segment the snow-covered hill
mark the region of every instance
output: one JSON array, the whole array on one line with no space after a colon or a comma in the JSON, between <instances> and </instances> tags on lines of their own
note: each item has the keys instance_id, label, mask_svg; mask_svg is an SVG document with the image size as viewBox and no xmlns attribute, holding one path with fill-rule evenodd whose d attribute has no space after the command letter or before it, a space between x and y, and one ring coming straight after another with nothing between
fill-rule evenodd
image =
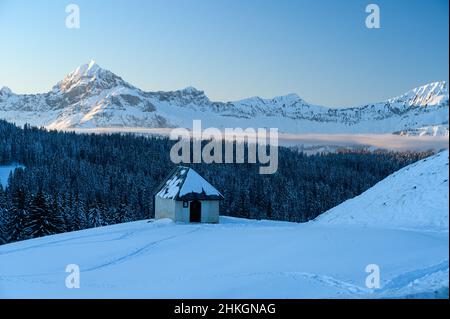
<instances>
[{"instance_id":1,"label":"snow-covered hill","mask_svg":"<svg viewBox=\"0 0 450 319\"><path fill-rule=\"evenodd\" d=\"M63 298L85 297L136 298L357 298L434 297L448 298L449 265L448 208L448 151L404 168L362 195L335 208L318 221L302 224L283 222L250 220L222 217L219 224L176 224L168 220L142 221L51 236L0 246L0 297ZM80 266L80 289L67 289L64 284L68 274L64 271L69 263ZM380 270L381 287L377 289L368 288L365 283L367 277L366 268L370 264L376 264Z\"/></svg>"},{"instance_id":2,"label":"snow-covered hill","mask_svg":"<svg viewBox=\"0 0 450 319\"><path fill-rule=\"evenodd\" d=\"M438 125L428 126L417 128L412 128L398 132L394 132L394 134L396 134L404 136L444 136L448 137L449 135L449 128L448 124L441 124L443 125Z\"/></svg>"},{"instance_id":3,"label":"snow-covered hill","mask_svg":"<svg viewBox=\"0 0 450 319\"><path fill-rule=\"evenodd\" d=\"M410 228L424 230L444 230L448 231L449 227L449 151L443 151L434 156L408 166L389 176L359 196L349 200L321 215L317 219L318 223L347 225L352 224L360 226L372 226L387 228Z\"/></svg>"},{"instance_id":4,"label":"snow-covered hill","mask_svg":"<svg viewBox=\"0 0 450 319\"><path fill-rule=\"evenodd\" d=\"M191 128L193 119L202 119L204 126L225 127L278 127L281 131L291 133L392 133L432 125L448 124L448 82L431 83L412 90L398 97L382 102L351 108L342 108L336 109L309 104L295 94L267 99L256 97L234 102L212 102L203 92L191 87L171 92L145 92L131 85L115 74L98 66L94 61L87 64L79 67L69 74L48 93L31 95L19 95L4 87L0 91L0 118L22 125L24 123L56 129L80 128L143 127L150 128L183 127Z\"/></svg>"}]
</instances>

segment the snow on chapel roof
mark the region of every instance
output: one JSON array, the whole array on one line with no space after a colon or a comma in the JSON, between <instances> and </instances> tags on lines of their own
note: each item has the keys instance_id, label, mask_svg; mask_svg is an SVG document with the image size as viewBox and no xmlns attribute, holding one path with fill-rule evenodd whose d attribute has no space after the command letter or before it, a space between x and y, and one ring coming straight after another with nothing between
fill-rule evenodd
<instances>
[{"instance_id":1,"label":"snow on chapel roof","mask_svg":"<svg viewBox=\"0 0 450 319\"><path fill-rule=\"evenodd\" d=\"M196 199L201 200L219 200L223 199L223 195L214 187L190 167L178 166L172 172L164 181L158 189L156 196L167 199L182 200L192 200Z\"/></svg>"}]
</instances>

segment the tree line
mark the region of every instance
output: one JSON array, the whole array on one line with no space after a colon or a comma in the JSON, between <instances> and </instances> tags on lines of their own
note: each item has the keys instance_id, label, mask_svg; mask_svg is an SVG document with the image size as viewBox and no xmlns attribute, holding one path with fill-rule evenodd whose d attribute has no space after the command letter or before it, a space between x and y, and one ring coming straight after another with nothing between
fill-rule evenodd
<instances>
[{"instance_id":1,"label":"tree line","mask_svg":"<svg viewBox=\"0 0 450 319\"><path fill-rule=\"evenodd\" d=\"M153 198L155 189L175 165L170 160L170 150L175 142L163 137L126 134L80 134L52 131L26 125L22 128L0 120L0 166L18 162L24 167L16 169L10 176L7 185L0 186L0 243L5 243L64 232L150 218L154 217ZM363 192L388 175L409 164L431 154L430 152L346 151L328 154L307 155L293 148L279 147L279 169L274 175L259 175L259 164L194 164L190 165L217 188L225 197L220 206L221 214L238 217L304 222L311 220L327 210Z\"/></svg>"}]
</instances>

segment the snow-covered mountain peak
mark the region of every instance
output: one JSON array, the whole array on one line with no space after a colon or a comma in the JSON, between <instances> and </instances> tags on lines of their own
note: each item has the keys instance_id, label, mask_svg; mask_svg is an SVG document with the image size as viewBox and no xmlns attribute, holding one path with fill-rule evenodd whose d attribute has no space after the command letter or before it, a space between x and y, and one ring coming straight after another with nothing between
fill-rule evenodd
<instances>
[{"instance_id":1,"label":"snow-covered mountain peak","mask_svg":"<svg viewBox=\"0 0 450 319\"><path fill-rule=\"evenodd\" d=\"M75 95L77 95L82 92L94 91L90 93L97 93L99 90L110 89L117 86L132 87L121 78L110 71L102 68L93 60L78 67L66 76L53 89L53 91L67 93L76 90Z\"/></svg>"},{"instance_id":2,"label":"snow-covered mountain peak","mask_svg":"<svg viewBox=\"0 0 450 319\"><path fill-rule=\"evenodd\" d=\"M400 103L406 106L422 106L437 105L449 100L448 81L439 81L420 86L409 91L400 96L393 98L388 100L389 103Z\"/></svg>"},{"instance_id":3,"label":"snow-covered mountain peak","mask_svg":"<svg viewBox=\"0 0 450 319\"><path fill-rule=\"evenodd\" d=\"M194 87L190 86L187 87L178 91L183 92L187 94L191 94L204 93L204 92L199 90Z\"/></svg>"},{"instance_id":4,"label":"snow-covered mountain peak","mask_svg":"<svg viewBox=\"0 0 450 319\"><path fill-rule=\"evenodd\" d=\"M190 86L183 89L176 91L178 93L185 96L190 96L196 98L206 99L209 101L203 90L199 90L191 86Z\"/></svg>"},{"instance_id":5,"label":"snow-covered mountain peak","mask_svg":"<svg viewBox=\"0 0 450 319\"><path fill-rule=\"evenodd\" d=\"M237 101L232 103L247 105L279 105L284 104L285 106L292 105L299 102L304 102L297 94L293 93L285 95L279 96L277 96L269 99L258 97L260 96L255 96Z\"/></svg>"},{"instance_id":6,"label":"snow-covered mountain peak","mask_svg":"<svg viewBox=\"0 0 450 319\"><path fill-rule=\"evenodd\" d=\"M67 84L72 83L77 80L80 80L84 78L92 79L96 77L101 71L102 70L98 64L93 60L91 60L91 61L78 67L67 75L64 78L60 83L63 84Z\"/></svg>"},{"instance_id":7,"label":"snow-covered mountain peak","mask_svg":"<svg viewBox=\"0 0 450 319\"><path fill-rule=\"evenodd\" d=\"M289 93L289 94L281 96L274 97L272 100L272 101L280 103L293 104L301 102L304 103L304 101L300 96L295 93Z\"/></svg>"},{"instance_id":8,"label":"snow-covered mountain peak","mask_svg":"<svg viewBox=\"0 0 450 319\"><path fill-rule=\"evenodd\" d=\"M89 77L92 77L96 75L101 68L100 67L94 60L91 60L89 63L82 65L75 69L75 71L73 71L74 75Z\"/></svg>"},{"instance_id":9,"label":"snow-covered mountain peak","mask_svg":"<svg viewBox=\"0 0 450 319\"><path fill-rule=\"evenodd\" d=\"M10 88L9 88L5 86L3 86L0 90L0 96L9 96L13 94L13 93Z\"/></svg>"},{"instance_id":10,"label":"snow-covered mountain peak","mask_svg":"<svg viewBox=\"0 0 450 319\"><path fill-rule=\"evenodd\" d=\"M188 105L196 107L203 107L208 106L212 103L202 90L199 90L191 86L182 89L168 92L163 92L149 93L152 94L157 94L160 101L167 101L175 105L181 106L183 107Z\"/></svg>"}]
</instances>

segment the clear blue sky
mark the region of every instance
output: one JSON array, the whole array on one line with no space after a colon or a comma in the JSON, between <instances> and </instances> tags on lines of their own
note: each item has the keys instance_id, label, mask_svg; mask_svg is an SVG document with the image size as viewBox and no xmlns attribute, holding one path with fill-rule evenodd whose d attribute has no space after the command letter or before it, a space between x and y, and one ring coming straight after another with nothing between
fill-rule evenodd
<instances>
[{"instance_id":1,"label":"clear blue sky","mask_svg":"<svg viewBox=\"0 0 450 319\"><path fill-rule=\"evenodd\" d=\"M448 80L449 56L449 0L366 0L319 1L285 0L121 0L112 1L0 0L0 86L7 86L17 93L48 92L54 84L79 65L95 59L99 65L112 71L143 90L171 90L191 86L201 89L213 100L232 100L252 96L271 97L295 92L309 102L331 106L350 106L377 101L400 94L413 87L433 81ZM370 3L379 4L381 11L381 29L366 29L365 24L365 6ZM81 29L65 28L65 6L70 3L79 4L81 11Z\"/></svg>"}]
</instances>

